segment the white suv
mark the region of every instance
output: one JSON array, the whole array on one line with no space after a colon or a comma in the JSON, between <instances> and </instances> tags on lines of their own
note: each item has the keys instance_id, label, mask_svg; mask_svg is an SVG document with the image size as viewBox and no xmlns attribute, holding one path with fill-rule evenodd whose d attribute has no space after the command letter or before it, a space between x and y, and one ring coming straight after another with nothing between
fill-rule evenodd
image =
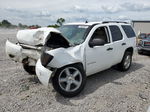
<instances>
[{"instance_id":1,"label":"white suv","mask_svg":"<svg viewBox=\"0 0 150 112\"><path fill-rule=\"evenodd\" d=\"M130 24L124 22L110 21L102 21L104 22L86 23L72 23L64 25L59 28L60 34L54 36L55 38L48 37L45 43L45 52L42 53L41 58L37 61L36 68L36 73L39 79L44 85L48 87L49 82L51 81L53 86L55 90L64 96L71 97L75 96L75 95L79 94L84 87L86 82L86 77L88 76L109 68L117 64L118 70L125 71L129 69L131 65L133 52L136 45L135 34Z\"/></svg>"}]
</instances>

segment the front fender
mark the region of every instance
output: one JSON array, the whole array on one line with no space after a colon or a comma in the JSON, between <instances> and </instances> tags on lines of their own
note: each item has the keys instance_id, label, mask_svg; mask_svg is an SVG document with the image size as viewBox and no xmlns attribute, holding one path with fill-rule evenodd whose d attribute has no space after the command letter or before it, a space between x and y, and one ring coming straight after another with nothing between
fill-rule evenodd
<instances>
[{"instance_id":1,"label":"front fender","mask_svg":"<svg viewBox=\"0 0 150 112\"><path fill-rule=\"evenodd\" d=\"M63 48L59 48L54 50L48 51L46 52L49 54L55 57L53 59L48 65L48 66L56 68L60 68L67 65L76 63L80 63L79 62L83 64L84 66L84 60L83 56L84 58L83 53L84 55L82 48L83 47L77 46L79 47L66 48L68 49Z\"/></svg>"}]
</instances>

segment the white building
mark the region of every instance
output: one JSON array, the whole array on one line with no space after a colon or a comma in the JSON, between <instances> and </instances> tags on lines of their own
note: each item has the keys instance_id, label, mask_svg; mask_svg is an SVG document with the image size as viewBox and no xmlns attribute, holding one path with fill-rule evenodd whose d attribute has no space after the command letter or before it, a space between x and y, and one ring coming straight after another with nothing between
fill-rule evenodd
<instances>
[{"instance_id":1,"label":"white building","mask_svg":"<svg viewBox=\"0 0 150 112\"><path fill-rule=\"evenodd\" d=\"M132 23L136 34L139 34L139 32L144 33L150 33L150 19L149 21L143 20L133 20Z\"/></svg>"}]
</instances>

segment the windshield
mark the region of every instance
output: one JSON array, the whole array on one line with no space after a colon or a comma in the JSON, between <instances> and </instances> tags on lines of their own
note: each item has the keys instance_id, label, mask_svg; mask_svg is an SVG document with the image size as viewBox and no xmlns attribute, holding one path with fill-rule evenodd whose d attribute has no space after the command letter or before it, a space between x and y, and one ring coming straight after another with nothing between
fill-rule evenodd
<instances>
[{"instance_id":1,"label":"windshield","mask_svg":"<svg viewBox=\"0 0 150 112\"><path fill-rule=\"evenodd\" d=\"M139 35L139 39L145 39L146 38L146 34L144 33L143 33Z\"/></svg>"},{"instance_id":2,"label":"windshield","mask_svg":"<svg viewBox=\"0 0 150 112\"><path fill-rule=\"evenodd\" d=\"M62 35L68 39L71 43L75 45L80 44L83 42L84 42L85 38L84 36L86 31L88 30L86 29L90 26L82 25L64 25L59 28L58 29L62 34Z\"/></svg>"}]
</instances>

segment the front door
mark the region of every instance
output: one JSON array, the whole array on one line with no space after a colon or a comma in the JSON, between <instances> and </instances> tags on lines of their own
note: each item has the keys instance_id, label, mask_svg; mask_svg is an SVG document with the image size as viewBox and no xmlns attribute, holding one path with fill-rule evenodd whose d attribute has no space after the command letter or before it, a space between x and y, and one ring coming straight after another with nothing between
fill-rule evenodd
<instances>
[{"instance_id":1,"label":"front door","mask_svg":"<svg viewBox=\"0 0 150 112\"><path fill-rule=\"evenodd\" d=\"M98 38L103 39L105 42L105 44L103 45L91 47L88 45L86 48L86 74L89 75L90 75L103 70L108 68L112 66L112 59L110 59L114 56L112 55L113 53L113 46L110 40L110 37L109 36L107 27L100 27L96 29L91 37L90 41L89 42L93 40L91 39Z\"/></svg>"}]
</instances>

